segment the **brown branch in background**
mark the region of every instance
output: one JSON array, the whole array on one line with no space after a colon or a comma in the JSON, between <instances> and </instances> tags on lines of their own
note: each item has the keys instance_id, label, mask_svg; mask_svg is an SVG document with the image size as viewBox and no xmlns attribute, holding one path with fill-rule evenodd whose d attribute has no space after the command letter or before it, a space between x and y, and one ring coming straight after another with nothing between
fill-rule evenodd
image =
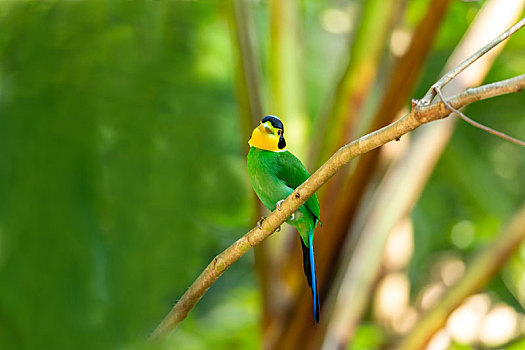
<instances>
[{"instance_id":1,"label":"brown branch in background","mask_svg":"<svg viewBox=\"0 0 525 350\"><path fill-rule=\"evenodd\" d=\"M365 105L373 89L389 33L394 22L404 7L404 1L394 0L371 0L362 3L358 16L353 17L358 21L349 39L348 51L349 57L342 73L338 80L335 91L330 91L329 99L324 103L325 106L316 120L310 143L310 153L307 162L314 169L321 165L339 148L353 139ZM296 346L287 343L304 344L304 337L314 335L307 331L312 327L305 309L310 310L311 298L310 293L305 293L303 272L297 268L302 262L302 254L296 240L297 235L288 235L290 249L284 255L283 272L293 293L293 298L282 308L286 311L282 316L273 320L272 328L276 331L269 337L265 335L265 343L269 348L276 349ZM342 183L346 177L346 171L342 171L318 194L324 223L329 223L317 229L316 237L323 237L329 240L320 244L330 248L336 248L338 240L326 234L337 220L331 220L333 210L326 202L340 191ZM317 266L317 278L324 278L327 274L322 272L331 255L322 253L323 248L316 242ZM296 330L304 324L310 327L306 330L302 329ZM322 291L323 281L317 280ZM405 96L406 100L411 96ZM321 292L321 297L325 294Z\"/></svg>"},{"instance_id":2,"label":"brown branch in background","mask_svg":"<svg viewBox=\"0 0 525 350\"><path fill-rule=\"evenodd\" d=\"M440 302L420 319L413 330L398 344L397 349L402 350L416 350L423 349L434 333L444 326L447 319L454 309L458 307L469 295L473 294L482 288L510 257L513 251L517 249L525 238L525 206L522 206L513 217L508 224L490 246L487 247L473 258L468 267L464 276L456 285L449 289Z\"/></svg>"},{"instance_id":3,"label":"brown branch in background","mask_svg":"<svg viewBox=\"0 0 525 350\"><path fill-rule=\"evenodd\" d=\"M359 117L372 90L385 45L387 36L390 31L401 2L397 0L370 0L362 3L360 12L356 19L358 23L349 46L349 59L337 84L335 91L330 91L330 100L325 103L327 107L321 114L316 123L314 136L310 151L309 162L316 167L320 165L341 146L351 140L356 128Z\"/></svg>"},{"instance_id":4,"label":"brown branch in background","mask_svg":"<svg viewBox=\"0 0 525 350\"><path fill-rule=\"evenodd\" d=\"M274 211L263 221L261 228L255 227L214 258L213 260L199 276L176 304L151 335L151 340L160 340L178 326L205 293L224 271L253 247L259 244L276 230L288 218L315 192L346 164L356 157L394 140L426 123L447 117L451 113L442 102L425 106L419 105L401 119L381 129L364 136L342 147L307 180L297 188L291 194L282 204L279 210ZM455 96L450 99L450 104L456 108L460 108L466 105L465 100L479 100L504 94L502 91L516 92L525 89L525 76L520 76L521 79L507 80L501 84L511 84L506 90L497 89L490 91L483 87L469 89L469 93Z\"/></svg>"},{"instance_id":5,"label":"brown branch in background","mask_svg":"<svg viewBox=\"0 0 525 350\"><path fill-rule=\"evenodd\" d=\"M355 168L351 171L341 171L323 189L319 194L324 225L318 228L315 237L317 274L322 304L333 286L335 267L339 258L341 250L348 235L348 228L354 220L355 214L361 203L366 189L372 179L379 160L379 151L375 150L364 155L357 160ZM386 90L366 132L377 130L392 122L398 116L401 109L409 100L415 85L446 13L450 0L432 0L429 4L424 15L414 30L412 39L404 55L398 59L390 70L391 74L386 83ZM292 310L292 319L286 321L282 329L281 342L283 348L295 348L305 343L305 336L314 348L324 334L325 328L313 327L310 318L311 295L303 288L297 299L296 304ZM300 258L292 264L293 270L301 278L303 273L296 266L301 263Z\"/></svg>"},{"instance_id":6,"label":"brown branch in background","mask_svg":"<svg viewBox=\"0 0 525 350\"><path fill-rule=\"evenodd\" d=\"M525 142L493 129L488 127L473 120L458 110L451 106L443 96L440 88L436 86L435 89L441 100L447 107L449 109L455 113L465 121L473 126L492 134L511 142L521 146L525 147Z\"/></svg>"},{"instance_id":7,"label":"brown branch in background","mask_svg":"<svg viewBox=\"0 0 525 350\"><path fill-rule=\"evenodd\" d=\"M308 158L302 157L311 168L315 169L328 159L337 149L356 137L349 136L354 134L364 107L371 94L392 25L404 8L405 1L395 0L372 0L361 3L359 15L354 17L357 22L348 39L347 54L343 57L346 61L334 91L329 91L329 96L320 115L316 120L308 143L310 153ZM299 325L289 321L291 317L297 317L298 300L306 299L310 295L304 293L304 274L296 267L302 265L302 256L296 234L285 235L284 253L279 255L283 262L280 274L285 281L288 292L283 293L279 305L281 312L273 319L269 328L271 332L264 333L264 347L278 350L283 338L289 341L288 329ZM341 171L319 195L321 211L327 214L330 209L326 210L323 201L324 194L334 188L339 189L338 183L345 178ZM306 333L302 332L296 336L302 341ZM289 134L289 138L294 140L294 154L296 139ZM326 222L331 219L327 215L322 221ZM293 126L288 125L287 130L293 130ZM305 317L301 322L309 323ZM317 261L322 263L323 255ZM325 276L321 272L317 276ZM324 236L321 232L317 237ZM277 77L282 80L283 76Z\"/></svg>"}]
</instances>

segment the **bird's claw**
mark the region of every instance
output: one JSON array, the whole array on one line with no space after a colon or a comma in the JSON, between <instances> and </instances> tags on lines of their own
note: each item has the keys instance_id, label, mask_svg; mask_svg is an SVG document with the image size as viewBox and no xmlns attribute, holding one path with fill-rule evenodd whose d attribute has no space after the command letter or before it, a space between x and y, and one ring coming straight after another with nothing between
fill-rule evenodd
<instances>
[{"instance_id":1,"label":"bird's claw","mask_svg":"<svg viewBox=\"0 0 525 350\"><path fill-rule=\"evenodd\" d=\"M257 223L257 227L260 229L262 229L261 224L262 226L262 224L265 219L264 215Z\"/></svg>"},{"instance_id":2,"label":"bird's claw","mask_svg":"<svg viewBox=\"0 0 525 350\"><path fill-rule=\"evenodd\" d=\"M260 229L262 229L262 224L263 222L266 218L263 216L257 223L257 227ZM280 232L281 230L281 226L279 226L276 231L276 232Z\"/></svg>"},{"instance_id":3,"label":"bird's claw","mask_svg":"<svg viewBox=\"0 0 525 350\"><path fill-rule=\"evenodd\" d=\"M276 203L276 207L280 212L281 208L282 203L286 200L282 199L284 200L281 200ZM290 220L294 220L295 216L295 213L292 213ZM279 228L279 230L278 233L280 230Z\"/></svg>"}]
</instances>

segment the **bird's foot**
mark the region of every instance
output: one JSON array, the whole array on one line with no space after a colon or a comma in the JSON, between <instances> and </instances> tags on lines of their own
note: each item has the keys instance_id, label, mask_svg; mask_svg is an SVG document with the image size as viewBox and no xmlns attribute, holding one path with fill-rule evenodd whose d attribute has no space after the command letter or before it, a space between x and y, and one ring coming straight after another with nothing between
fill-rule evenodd
<instances>
[{"instance_id":1,"label":"bird's foot","mask_svg":"<svg viewBox=\"0 0 525 350\"><path fill-rule=\"evenodd\" d=\"M276 203L276 207L280 212L281 208L282 203L286 200L282 199L284 200L281 200ZM290 220L294 220L295 216L295 213L292 213Z\"/></svg>"},{"instance_id":2,"label":"bird's foot","mask_svg":"<svg viewBox=\"0 0 525 350\"><path fill-rule=\"evenodd\" d=\"M262 224L263 222L266 218L263 216L257 223L257 227L260 229L262 229ZM279 226L276 231L276 232L280 232L281 230L281 226Z\"/></svg>"},{"instance_id":3,"label":"bird's foot","mask_svg":"<svg viewBox=\"0 0 525 350\"><path fill-rule=\"evenodd\" d=\"M260 229L262 229L262 226L261 226L263 222L265 219L265 218L263 215L261 218L257 223L257 227Z\"/></svg>"}]
</instances>

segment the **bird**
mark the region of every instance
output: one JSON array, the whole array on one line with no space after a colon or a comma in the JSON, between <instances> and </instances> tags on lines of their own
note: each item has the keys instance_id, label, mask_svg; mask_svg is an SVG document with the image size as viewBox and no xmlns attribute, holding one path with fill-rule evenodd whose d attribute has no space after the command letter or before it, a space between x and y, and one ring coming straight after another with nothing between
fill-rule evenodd
<instances>
[{"instance_id":1,"label":"bird","mask_svg":"<svg viewBox=\"0 0 525 350\"><path fill-rule=\"evenodd\" d=\"M287 145L284 136L284 126L280 119L272 114L264 117L253 131L251 137L248 142L250 147L247 157L247 168L251 184L258 197L266 208L271 211L280 210L281 203L300 185L309 178L310 174L300 160L287 150ZM315 228L320 221L319 201L315 193L285 221L289 224L297 228L302 246L304 271L308 284L312 291L315 322L319 323L320 311L319 294L315 267L313 241Z\"/></svg>"}]
</instances>

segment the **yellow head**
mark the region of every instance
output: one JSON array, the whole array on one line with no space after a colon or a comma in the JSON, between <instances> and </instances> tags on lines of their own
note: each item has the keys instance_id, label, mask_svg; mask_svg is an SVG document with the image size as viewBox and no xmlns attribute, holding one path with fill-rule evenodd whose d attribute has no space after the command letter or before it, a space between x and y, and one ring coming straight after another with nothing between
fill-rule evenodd
<instances>
[{"instance_id":1,"label":"yellow head","mask_svg":"<svg viewBox=\"0 0 525 350\"><path fill-rule=\"evenodd\" d=\"M280 119L275 116L270 115L263 118L258 126L253 130L252 135L249 141L250 146L265 150L276 152L281 152L286 151L286 142L284 138L284 127Z\"/></svg>"}]
</instances>

